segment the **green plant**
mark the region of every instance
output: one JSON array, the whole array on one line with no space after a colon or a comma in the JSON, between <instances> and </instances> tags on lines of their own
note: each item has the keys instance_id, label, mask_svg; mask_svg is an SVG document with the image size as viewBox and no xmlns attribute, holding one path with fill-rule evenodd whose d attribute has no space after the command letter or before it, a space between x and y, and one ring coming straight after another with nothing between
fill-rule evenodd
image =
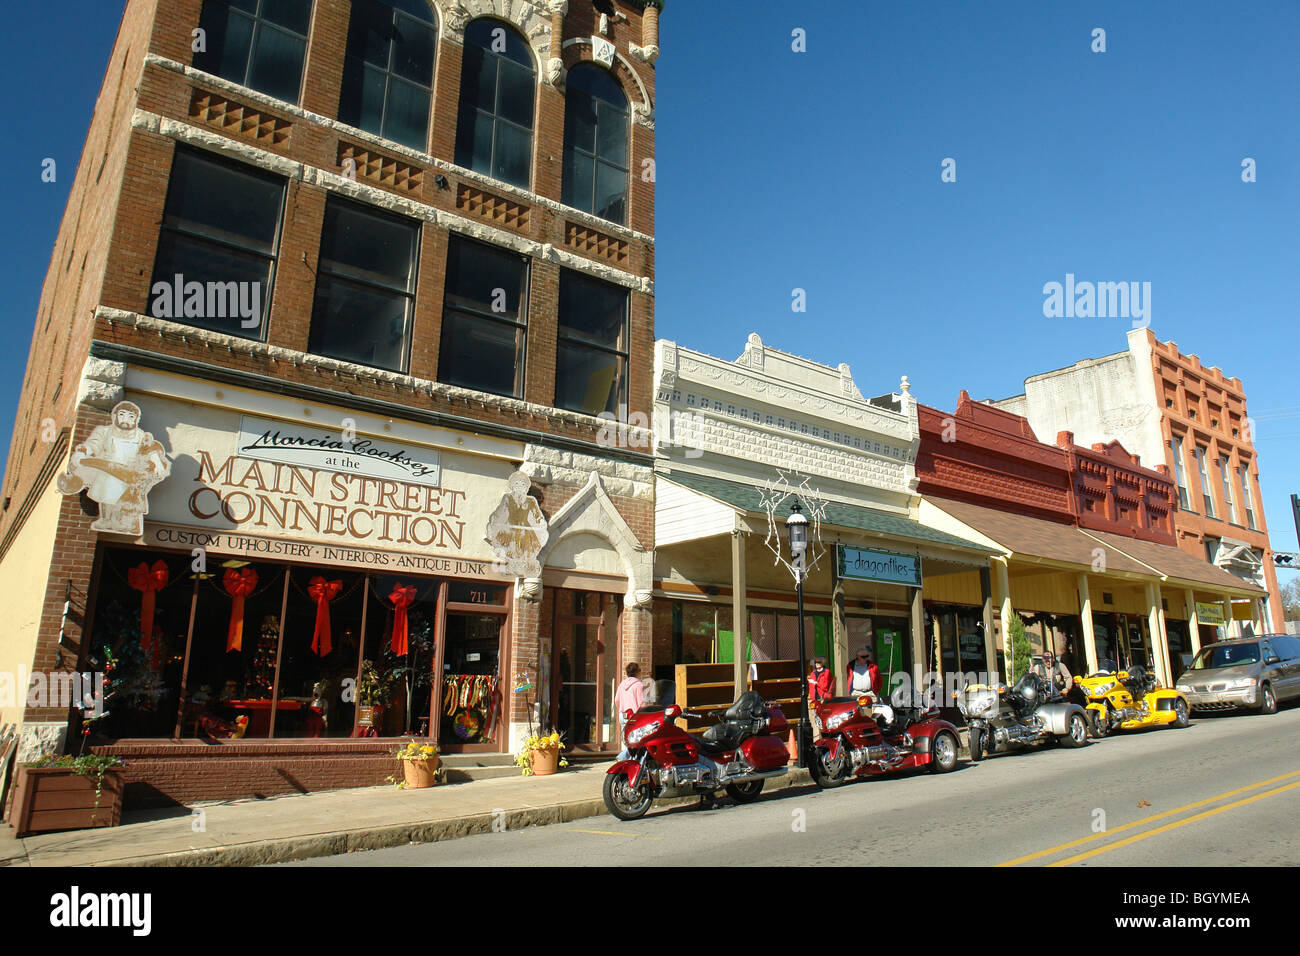
<instances>
[{"instance_id":1,"label":"green plant","mask_svg":"<svg viewBox=\"0 0 1300 956\"><path fill-rule=\"evenodd\" d=\"M1012 658L1009 679L1012 684L1019 680L1029 669L1032 657L1032 649L1023 620L1013 611L1009 620L1008 628L1011 644Z\"/></svg>"},{"instance_id":2,"label":"green plant","mask_svg":"<svg viewBox=\"0 0 1300 956\"><path fill-rule=\"evenodd\" d=\"M391 687L393 679L391 674L380 675L371 660L363 661L357 688L358 703L364 706L380 706L387 703L391 694Z\"/></svg>"},{"instance_id":3,"label":"green plant","mask_svg":"<svg viewBox=\"0 0 1300 956\"><path fill-rule=\"evenodd\" d=\"M29 768L40 769L67 769L80 776L95 778L95 807L97 812L101 799L104 777L109 770L127 765L121 758L114 756L106 756L91 753L74 756L48 754L26 764ZM92 812L92 821L96 815Z\"/></svg>"},{"instance_id":4,"label":"green plant","mask_svg":"<svg viewBox=\"0 0 1300 956\"><path fill-rule=\"evenodd\" d=\"M562 745L562 735L556 731L551 733L531 734L525 739L520 751L516 756L516 765L520 767L524 776L532 775L532 754L538 751L559 750ZM569 762L561 755L559 762L559 767L567 767Z\"/></svg>"}]
</instances>

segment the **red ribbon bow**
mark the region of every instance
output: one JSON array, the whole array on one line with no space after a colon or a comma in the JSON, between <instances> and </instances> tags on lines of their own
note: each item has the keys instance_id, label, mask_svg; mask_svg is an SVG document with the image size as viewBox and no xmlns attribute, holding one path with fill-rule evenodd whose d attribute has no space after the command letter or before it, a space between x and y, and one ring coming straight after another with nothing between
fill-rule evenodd
<instances>
[{"instance_id":1,"label":"red ribbon bow","mask_svg":"<svg viewBox=\"0 0 1300 956\"><path fill-rule=\"evenodd\" d=\"M223 586L232 599L232 607L228 630L227 652L242 650L242 636L244 620L244 599L255 590L258 580L256 571L248 567L238 569L230 568L225 571L223 577Z\"/></svg>"},{"instance_id":2,"label":"red ribbon bow","mask_svg":"<svg viewBox=\"0 0 1300 956\"><path fill-rule=\"evenodd\" d=\"M157 591L162 589L169 581L169 569L163 560L157 560L152 567L143 562L137 566L128 570L128 582L131 587L142 592L141 619L141 646L147 656L152 656L153 626Z\"/></svg>"},{"instance_id":3,"label":"red ribbon bow","mask_svg":"<svg viewBox=\"0 0 1300 956\"><path fill-rule=\"evenodd\" d=\"M391 641L391 651L398 656L406 656L409 650L408 639L409 632L407 610L416 600L417 588L410 586L403 586L399 584L389 594L389 600L393 602L395 610Z\"/></svg>"},{"instance_id":4,"label":"red ribbon bow","mask_svg":"<svg viewBox=\"0 0 1300 956\"><path fill-rule=\"evenodd\" d=\"M330 621L328 605L339 593L342 587L341 580L326 581L323 577L317 576L309 580L308 594L318 604L311 650L321 657L327 656L332 651Z\"/></svg>"}]
</instances>

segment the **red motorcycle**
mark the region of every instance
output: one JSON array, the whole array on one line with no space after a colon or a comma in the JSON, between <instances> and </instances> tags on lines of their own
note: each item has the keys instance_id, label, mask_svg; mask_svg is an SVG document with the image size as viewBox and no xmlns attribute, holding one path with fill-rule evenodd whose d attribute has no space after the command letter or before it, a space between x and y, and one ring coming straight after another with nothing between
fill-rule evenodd
<instances>
[{"instance_id":1,"label":"red motorcycle","mask_svg":"<svg viewBox=\"0 0 1300 956\"><path fill-rule=\"evenodd\" d=\"M656 798L692 795L711 796L722 788L739 804L757 799L767 778L786 775L790 756L781 739L788 733L787 721L778 707L766 705L758 694L749 690L724 712L721 721L697 736L684 732L673 721L684 712L676 705L647 705L636 713L626 712L625 743L632 756L609 767L603 789L604 802L611 814L623 821L643 817ZM686 716L698 718L698 713L686 712Z\"/></svg>"},{"instance_id":2,"label":"red motorcycle","mask_svg":"<svg viewBox=\"0 0 1300 956\"><path fill-rule=\"evenodd\" d=\"M821 701L815 707L824 734L815 741L813 772L815 782L822 787L836 787L854 776L877 775L927 765L932 773L946 773L955 768L958 759L959 735L954 725L937 717L936 710L913 707L897 707L862 697L841 697Z\"/></svg>"}]
</instances>

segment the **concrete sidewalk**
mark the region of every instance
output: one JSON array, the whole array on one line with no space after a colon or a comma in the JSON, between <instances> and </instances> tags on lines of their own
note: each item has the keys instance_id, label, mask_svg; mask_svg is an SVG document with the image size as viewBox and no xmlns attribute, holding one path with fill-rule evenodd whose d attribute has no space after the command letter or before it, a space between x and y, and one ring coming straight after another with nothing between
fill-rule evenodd
<instances>
[{"instance_id":1,"label":"concrete sidewalk","mask_svg":"<svg viewBox=\"0 0 1300 956\"><path fill-rule=\"evenodd\" d=\"M400 790L391 786L343 790L202 805L195 810L126 812L119 827L43 834L17 839L8 824L0 825L0 866L245 866L334 855L349 852L444 840L504 827L510 830L576 820L606 814L601 793L607 763L577 765L549 777L505 777L436 786L425 790ZM795 777L769 779L767 790L806 780L807 772L795 770ZM695 798L661 801L661 806L691 801Z\"/></svg>"}]
</instances>

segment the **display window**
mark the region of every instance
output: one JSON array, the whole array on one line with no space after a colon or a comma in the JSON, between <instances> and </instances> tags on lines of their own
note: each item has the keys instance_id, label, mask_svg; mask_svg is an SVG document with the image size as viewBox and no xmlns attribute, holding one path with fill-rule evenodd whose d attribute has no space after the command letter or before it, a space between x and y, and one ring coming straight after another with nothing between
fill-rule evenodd
<instances>
[{"instance_id":1,"label":"display window","mask_svg":"<svg viewBox=\"0 0 1300 956\"><path fill-rule=\"evenodd\" d=\"M496 583L372 574L350 569L210 557L196 565L191 556L127 548L102 549L85 666L107 675L106 715L95 723L94 733L111 738L312 739L408 735L436 738L445 749L500 749L505 738L501 716L503 675L508 673L509 587Z\"/></svg>"}]
</instances>

